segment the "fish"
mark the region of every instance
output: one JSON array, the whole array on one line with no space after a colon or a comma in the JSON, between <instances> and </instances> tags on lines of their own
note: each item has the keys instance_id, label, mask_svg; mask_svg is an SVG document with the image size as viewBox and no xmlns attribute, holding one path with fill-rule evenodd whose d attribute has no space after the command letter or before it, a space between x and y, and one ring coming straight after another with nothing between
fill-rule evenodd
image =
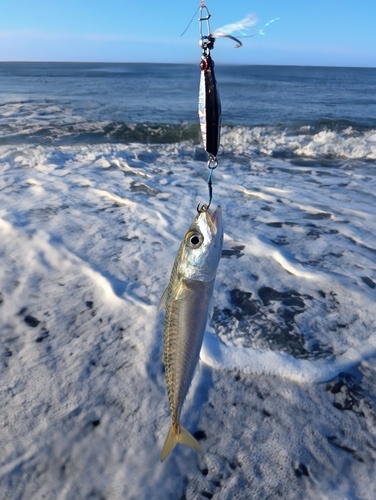
<instances>
[{"instance_id":1,"label":"fish","mask_svg":"<svg viewBox=\"0 0 376 500\"><path fill-rule=\"evenodd\" d=\"M172 270L168 286L162 296L158 309L165 308L163 362L165 367L166 384L172 421L161 455L161 461L165 460L179 442L201 451L200 443L181 425L180 420L182 407L197 366L211 304L217 270L222 251L223 239L222 210L220 206L212 213L205 204L190 226L179 248Z\"/></svg>"},{"instance_id":2,"label":"fish","mask_svg":"<svg viewBox=\"0 0 376 500\"><path fill-rule=\"evenodd\" d=\"M211 159L215 160L217 155L220 143L221 115L221 104L214 71L214 62L209 54L203 54L200 66L201 72L199 89L198 112L201 132L204 148Z\"/></svg>"}]
</instances>

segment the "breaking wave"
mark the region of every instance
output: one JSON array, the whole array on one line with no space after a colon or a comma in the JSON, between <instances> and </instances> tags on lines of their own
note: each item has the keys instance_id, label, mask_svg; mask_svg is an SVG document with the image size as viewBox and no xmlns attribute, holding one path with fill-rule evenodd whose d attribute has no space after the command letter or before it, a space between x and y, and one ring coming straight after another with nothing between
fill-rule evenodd
<instances>
[{"instance_id":1,"label":"breaking wave","mask_svg":"<svg viewBox=\"0 0 376 500\"><path fill-rule=\"evenodd\" d=\"M325 158L332 159L336 158L353 159L376 159L376 128L358 127L349 124L341 127L339 123L329 126L324 122L311 125L303 125L298 128L286 127L266 127L258 126L249 128L245 127L224 127L221 140L223 150L237 155L258 154L275 157L290 157L299 156L311 158Z\"/></svg>"},{"instance_id":2,"label":"breaking wave","mask_svg":"<svg viewBox=\"0 0 376 500\"><path fill-rule=\"evenodd\" d=\"M61 105L45 103L43 107L36 103L8 103L0 107L0 145L34 144L51 145L117 143L162 144L175 144L187 143L195 147L201 144L198 123L129 123L109 121L89 120ZM290 157L363 159L376 160L376 123L367 124L352 122L348 120L321 120L310 123L247 126L243 125L226 125L222 127L221 142L221 154L243 155L247 156L262 155L274 157Z\"/></svg>"}]
</instances>

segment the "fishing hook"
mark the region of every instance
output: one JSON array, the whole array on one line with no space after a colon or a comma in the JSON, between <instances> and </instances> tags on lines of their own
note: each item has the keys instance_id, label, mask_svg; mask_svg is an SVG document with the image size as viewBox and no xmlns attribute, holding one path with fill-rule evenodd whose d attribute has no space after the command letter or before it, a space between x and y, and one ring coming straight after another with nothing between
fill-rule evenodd
<instances>
[{"instance_id":1,"label":"fishing hook","mask_svg":"<svg viewBox=\"0 0 376 500\"><path fill-rule=\"evenodd\" d=\"M243 46L242 42L235 37L231 35L227 34L225 34L221 36L226 37L230 39L231 39L237 43L237 46L236 44L235 48L239 48Z\"/></svg>"},{"instance_id":2,"label":"fishing hook","mask_svg":"<svg viewBox=\"0 0 376 500\"><path fill-rule=\"evenodd\" d=\"M207 182L208 186L209 196L209 200L208 204L204 204L200 209L200 202L198 203L197 208L198 213L202 213L207 211L209 208L211 204L213 192L212 187L212 176L214 169L218 167L218 162L216 158L215 157L211 157L208 161L207 165L210 171L209 174Z\"/></svg>"}]
</instances>

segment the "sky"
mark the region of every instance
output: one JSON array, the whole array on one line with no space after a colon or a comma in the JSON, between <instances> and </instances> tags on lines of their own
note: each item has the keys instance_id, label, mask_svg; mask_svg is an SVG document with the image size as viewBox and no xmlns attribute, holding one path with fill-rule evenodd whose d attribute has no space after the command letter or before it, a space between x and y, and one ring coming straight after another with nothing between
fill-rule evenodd
<instances>
[{"instance_id":1,"label":"sky","mask_svg":"<svg viewBox=\"0 0 376 500\"><path fill-rule=\"evenodd\" d=\"M177 0L173 2L164 0L52 0L0 0L0 61L40 61L196 63L200 55L199 42L198 13L194 15L200 0ZM376 0L287 0L283 2L279 0L207 0L206 4L211 14L211 31L242 19L248 14L253 13L259 20L254 29L259 30L271 19L280 18L263 30L265 34L243 39L243 47L235 50L233 41L224 38L217 40L215 46L215 61L224 64L259 64L376 67ZM186 33L181 36L193 16L193 21Z\"/></svg>"}]
</instances>

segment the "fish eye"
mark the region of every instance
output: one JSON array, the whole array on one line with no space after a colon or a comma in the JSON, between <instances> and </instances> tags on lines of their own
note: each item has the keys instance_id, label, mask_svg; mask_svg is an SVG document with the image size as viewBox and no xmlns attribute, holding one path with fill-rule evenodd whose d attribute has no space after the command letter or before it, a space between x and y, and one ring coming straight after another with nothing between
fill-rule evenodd
<instances>
[{"instance_id":1,"label":"fish eye","mask_svg":"<svg viewBox=\"0 0 376 500\"><path fill-rule=\"evenodd\" d=\"M186 238L186 245L193 249L199 248L202 245L203 241L203 237L201 233L194 231L193 231L189 233L188 234Z\"/></svg>"}]
</instances>

